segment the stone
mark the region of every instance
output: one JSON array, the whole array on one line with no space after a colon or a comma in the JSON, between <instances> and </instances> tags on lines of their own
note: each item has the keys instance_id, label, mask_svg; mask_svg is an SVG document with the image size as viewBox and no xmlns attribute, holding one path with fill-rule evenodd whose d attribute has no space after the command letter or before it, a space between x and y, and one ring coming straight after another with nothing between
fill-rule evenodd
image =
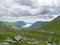
<instances>
[{"instance_id":1,"label":"stone","mask_svg":"<svg viewBox=\"0 0 60 45\"><path fill-rule=\"evenodd\" d=\"M22 43L24 43L26 41L22 39L18 40Z\"/></svg>"},{"instance_id":2,"label":"stone","mask_svg":"<svg viewBox=\"0 0 60 45\"><path fill-rule=\"evenodd\" d=\"M49 34L54 34L54 32L49 32Z\"/></svg>"},{"instance_id":3,"label":"stone","mask_svg":"<svg viewBox=\"0 0 60 45\"><path fill-rule=\"evenodd\" d=\"M10 43L14 43L17 42L12 40L12 39L7 39L4 41Z\"/></svg>"},{"instance_id":4,"label":"stone","mask_svg":"<svg viewBox=\"0 0 60 45\"><path fill-rule=\"evenodd\" d=\"M22 38L24 40L28 40L26 38Z\"/></svg>"},{"instance_id":5,"label":"stone","mask_svg":"<svg viewBox=\"0 0 60 45\"><path fill-rule=\"evenodd\" d=\"M31 43L33 44L36 45L34 44L39 44L41 42L38 41L33 42Z\"/></svg>"},{"instance_id":6,"label":"stone","mask_svg":"<svg viewBox=\"0 0 60 45\"><path fill-rule=\"evenodd\" d=\"M51 45L53 44L47 43L47 45Z\"/></svg>"},{"instance_id":7,"label":"stone","mask_svg":"<svg viewBox=\"0 0 60 45\"><path fill-rule=\"evenodd\" d=\"M45 33L47 31L41 30L40 31L40 32L44 32Z\"/></svg>"},{"instance_id":8,"label":"stone","mask_svg":"<svg viewBox=\"0 0 60 45\"><path fill-rule=\"evenodd\" d=\"M52 45L52 42L50 42L46 41L46 45Z\"/></svg>"},{"instance_id":9,"label":"stone","mask_svg":"<svg viewBox=\"0 0 60 45\"><path fill-rule=\"evenodd\" d=\"M23 38L20 36L15 36L13 39L13 40L18 41Z\"/></svg>"},{"instance_id":10,"label":"stone","mask_svg":"<svg viewBox=\"0 0 60 45\"><path fill-rule=\"evenodd\" d=\"M34 40L35 41L38 39L32 38L32 42Z\"/></svg>"},{"instance_id":11,"label":"stone","mask_svg":"<svg viewBox=\"0 0 60 45\"><path fill-rule=\"evenodd\" d=\"M31 44L31 42L26 42L29 44Z\"/></svg>"},{"instance_id":12,"label":"stone","mask_svg":"<svg viewBox=\"0 0 60 45\"><path fill-rule=\"evenodd\" d=\"M30 34L28 34L28 37L34 37Z\"/></svg>"},{"instance_id":13,"label":"stone","mask_svg":"<svg viewBox=\"0 0 60 45\"><path fill-rule=\"evenodd\" d=\"M20 35L24 35L24 33L20 33Z\"/></svg>"},{"instance_id":14,"label":"stone","mask_svg":"<svg viewBox=\"0 0 60 45\"><path fill-rule=\"evenodd\" d=\"M6 42L2 42L4 43L1 43L1 45L8 45L10 44Z\"/></svg>"}]
</instances>

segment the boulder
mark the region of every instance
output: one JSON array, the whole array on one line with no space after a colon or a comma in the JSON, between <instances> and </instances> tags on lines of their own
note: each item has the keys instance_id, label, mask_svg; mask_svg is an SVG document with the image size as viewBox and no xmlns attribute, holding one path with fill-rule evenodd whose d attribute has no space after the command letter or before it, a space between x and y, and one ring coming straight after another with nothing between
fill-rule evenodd
<instances>
[{"instance_id":1,"label":"boulder","mask_svg":"<svg viewBox=\"0 0 60 45\"><path fill-rule=\"evenodd\" d=\"M18 40L22 39L22 36L16 36L12 39L15 41L20 41Z\"/></svg>"},{"instance_id":2,"label":"boulder","mask_svg":"<svg viewBox=\"0 0 60 45\"><path fill-rule=\"evenodd\" d=\"M46 41L46 45L52 45L52 42Z\"/></svg>"},{"instance_id":3,"label":"boulder","mask_svg":"<svg viewBox=\"0 0 60 45\"><path fill-rule=\"evenodd\" d=\"M14 43L17 42L12 40L12 39L7 39L4 41L10 43Z\"/></svg>"},{"instance_id":4,"label":"boulder","mask_svg":"<svg viewBox=\"0 0 60 45\"><path fill-rule=\"evenodd\" d=\"M8 42L5 42L1 43L1 45L9 45L9 43Z\"/></svg>"},{"instance_id":5,"label":"boulder","mask_svg":"<svg viewBox=\"0 0 60 45\"><path fill-rule=\"evenodd\" d=\"M22 39L18 40L22 43L24 43L26 41Z\"/></svg>"},{"instance_id":6,"label":"boulder","mask_svg":"<svg viewBox=\"0 0 60 45\"><path fill-rule=\"evenodd\" d=\"M50 34L54 34L56 32L47 32Z\"/></svg>"},{"instance_id":7,"label":"boulder","mask_svg":"<svg viewBox=\"0 0 60 45\"><path fill-rule=\"evenodd\" d=\"M31 43L34 45L41 43L38 41L36 41Z\"/></svg>"}]
</instances>

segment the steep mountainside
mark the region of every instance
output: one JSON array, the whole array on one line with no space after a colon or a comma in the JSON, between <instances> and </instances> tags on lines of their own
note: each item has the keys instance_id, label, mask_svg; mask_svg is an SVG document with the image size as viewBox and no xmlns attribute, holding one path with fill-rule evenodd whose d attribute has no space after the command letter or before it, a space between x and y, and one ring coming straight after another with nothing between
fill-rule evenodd
<instances>
[{"instance_id":1,"label":"steep mountainside","mask_svg":"<svg viewBox=\"0 0 60 45\"><path fill-rule=\"evenodd\" d=\"M27 28L30 29L38 29L47 24L49 22L47 21L38 21L36 22L29 27Z\"/></svg>"},{"instance_id":2,"label":"steep mountainside","mask_svg":"<svg viewBox=\"0 0 60 45\"><path fill-rule=\"evenodd\" d=\"M49 23L43 27L41 29L49 31L54 31L52 32L60 33L60 16L59 16L53 20Z\"/></svg>"}]
</instances>

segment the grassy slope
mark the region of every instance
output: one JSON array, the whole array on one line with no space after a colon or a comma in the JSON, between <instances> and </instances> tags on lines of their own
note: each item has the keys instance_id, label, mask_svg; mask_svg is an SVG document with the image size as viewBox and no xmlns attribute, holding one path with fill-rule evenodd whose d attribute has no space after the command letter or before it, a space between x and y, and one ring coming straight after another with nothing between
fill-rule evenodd
<instances>
[{"instance_id":1,"label":"grassy slope","mask_svg":"<svg viewBox=\"0 0 60 45\"><path fill-rule=\"evenodd\" d=\"M12 40L15 36L19 35L20 33L24 33L23 37L27 38L27 39L32 39L33 38L37 39L37 40L42 40L44 42L41 43L36 45L45 45L45 42L44 41L46 41L48 39L48 37L51 37L52 38L52 42L55 42L55 43L59 41L60 42L60 36L55 34L48 34L48 33L44 33L39 31L39 30L19 30L17 31L17 30L13 30L12 28L10 31L9 29L6 29L7 26L8 28L11 27L11 26L9 26L10 24L6 22L6 23L2 23L5 24L6 26L5 28L0 28L0 43L5 41L6 38L7 39L7 37L10 37ZM59 18L54 20L54 21L52 21L52 23L49 23L46 27L42 28L46 30L49 30L49 31L59 32L59 30L60 28L59 27L60 25L59 24L60 24L60 21L59 21L60 19ZM10 45L32 45L32 44L28 44L28 43L18 43L17 41L16 43L11 43ZM33 35L33 37L28 37L28 34L30 34ZM16 28L14 26L12 26L13 28ZM49 28L45 28L49 26ZM57 20L59 20L57 21ZM52 24L54 24L52 25ZM57 26L59 26L57 27ZM52 27L54 27L52 28ZM56 29L58 29L56 30ZM1 25L1 24L0 24Z\"/></svg>"},{"instance_id":2,"label":"grassy slope","mask_svg":"<svg viewBox=\"0 0 60 45\"><path fill-rule=\"evenodd\" d=\"M59 33L60 33L60 16L56 18L45 26L41 28L41 29L54 32Z\"/></svg>"},{"instance_id":3,"label":"grassy slope","mask_svg":"<svg viewBox=\"0 0 60 45\"><path fill-rule=\"evenodd\" d=\"M3 43L6 38L7 40L7 37L10 37L12 40L13 38L14 37L20 34L20 33L24 33L23 37L28 38L26 39L30 39L34 38L38 40L40 40L44 41L39 44L36 45L45 45L45 44L44 40L45 41L49 38L47 37L52 37L52 40L53 42L60 41L60 36L56 35L51 34L53 35L41 32L38 30L35 31L25 30L16 31L12 30L8 30L0 29L0 44L2 41ZM15 42L17 43L12 43L9 45L33 45L31 44L25 43L21 43ZM28 34L30 34L34 37L28 37ZM42 35L42 36L41 37L41 35Z\"/></svg>"},{"instance_id":4,"label":"grassy slope","mask_svg":"<svg viewBox=\"0 0 60 45\"><path fill-rule=\"evenodd\" d=\"M18 29L18 28L11 24L7 22L0 21L0 28L9 29Z\"/></svg>"},{"instance_id":5,"label":"grassy slope","mask_svg":"<svg viewBox=\"0 0 60 45\"><path fill-rule=\"evenodd\" d=\"M48 21L44 22L46 21L38 21L36 22L26 29L31 30L37 30L48 23Z\"/></svg>"}]
</instances>

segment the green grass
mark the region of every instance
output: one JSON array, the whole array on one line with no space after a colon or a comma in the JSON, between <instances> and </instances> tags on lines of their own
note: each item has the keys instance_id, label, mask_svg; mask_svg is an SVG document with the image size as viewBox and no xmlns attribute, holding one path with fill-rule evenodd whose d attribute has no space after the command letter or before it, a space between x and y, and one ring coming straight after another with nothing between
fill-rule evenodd
<instances>
[{"instance_id":1,"label":"green grass","mask_svg":"<svg viewBox=\"0 0 60 45\"><path fill-rule=\"evenodd\" d=\"M38 41L42 41L38 44L35 45L46 45L45 41L46 41L50 38L51 38L51 42L56 43L60 42L60 34L59 36L60 32L60 17L58 18L57 18L51 22L47 24L47 25L41 28L43 30L45 30L51 32L56 32L54 34L50 34L45 32L41 32L40 30L29 30L19 29L19 30L14 26L10 24L7 22L1 23L0 21L0 27L3 27L1 28L0 29L0 43L6 42L5 41L8 37L12 39L12 41L14 37L20 35L22 32L22 37L28 39L30 39L25 41L27 42L23 43L18 42L20 41L16 41L16 43L10 43L10 45L34 45L32 44L25 43L28 42L31 41L29 42L34 42L36 40L32 40L33 38L37 40ZM27 36L29 35L32 35L32 37ZM2 26L3 24L4 26L5 27Z\"/></svg>"},{"instance_id":2,"label":"green grass","mask_svg":"<svg viewBox=\"0 0 60 45\"><path fill-rule=\"evenodd\" d=\"M17 27L13 25L8 22L0 21L0 28L9 29L7 30L15 29L13 30L18 29Z\"/></svg>"},{"instance_id":3,"label":"green grass","mask_svg":"<svg viewBox=\"0 0 60 45\"><path fill-rule=\"evenodd\" d=\"M57 42L59 41L60 43L60 36L54 34L50 34L41 32L38 30L20 30L16 31L12 30L6 30L0 29L0 43L6 41L4 40L8 38L6 37L10 37L12 39L16 36L20 34L20 33L24 33L23 36L25 38L29 39L36 38L34 39L39 40L43 41L39 44L36 45L45 45L45 44L44 40L45 41L49 38L47 37L51 37L52 38L52 42L58 43ZM15 42L17 43L12 43L9 45L31 45L33 44L23 43ZM32 35L34 37L29 37L28 34ZM31 41L32 43L34 40L33 41L29 40L27 40L27 42Z\"/></svg>"},{"instance_id":4,"label":"green grass","mask_svg":"<svg viewBox=\"0 0 60 45\"><path fill-rule=\"evenodd\" d=\"M50 31L60 34L60 16L56 18L52 21L46 25L41 28L43 30Z\"/></svg>"}]
</instances>

